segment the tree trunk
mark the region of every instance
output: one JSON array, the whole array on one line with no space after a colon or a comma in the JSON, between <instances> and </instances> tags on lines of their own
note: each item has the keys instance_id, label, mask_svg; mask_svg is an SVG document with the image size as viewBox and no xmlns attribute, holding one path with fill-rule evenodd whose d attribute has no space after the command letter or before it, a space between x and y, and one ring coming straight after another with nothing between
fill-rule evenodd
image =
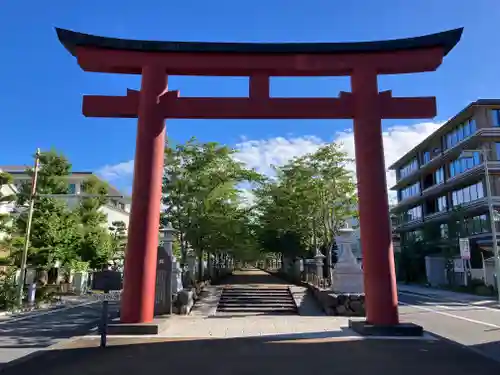
<instances>
[{"instance_id":1,"label":"tree trunk","mask_svg":"<svg viewBox=\"0 0 500 375\"><path fill-rule=\"evenodd\" d=\"M329 281L331 286L333 282L333 274L332 261L333 241L330 247L327 243L326 250L326 258L327 274L327 278Z\"/></svg>"},{"instance_id":2,"label":"tree trunk","mask_svg":"<svg viewBox=\"0 0 500 375\"><path fill-rule=\"evenodd\" d=\"M199 254L198 271L198 281L200 281L200 282L204 280L204 277L203 256L204 253L202 249Z\"/></svg>"}]
</instances>

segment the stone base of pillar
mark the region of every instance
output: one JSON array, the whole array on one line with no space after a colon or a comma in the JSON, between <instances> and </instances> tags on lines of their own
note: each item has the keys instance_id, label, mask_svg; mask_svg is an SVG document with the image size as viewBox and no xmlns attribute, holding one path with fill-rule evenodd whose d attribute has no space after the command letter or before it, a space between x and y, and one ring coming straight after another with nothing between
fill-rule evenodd
<instances>
[{"instance_id":1,"label":"stone base of pillar","mask_svg":"<svg viewBox=\"0 0 500 375\"><path fill-rule=\"evenodd\" d=\"M158 315L151 323L120 323L118 319L112 321L112 323L108 324L107 331L107 335L114 335L118 336L123 335L157 335L161 331L165 329L167 325L170 321L168 316L163 317Z\"/></svg>"},{"instance_id":2,"label":"stone base of pillar","mask_svg":"<svg viewBox=\"0 0 500 375\"><path fill-rule=\"evenodd\" d=\"M397 336L412 337L419 337L423 336L423 329L422 327L412 323L402 323L394 325L375 325L368 322L364 320L349 320L349 328L361 335L366 336L386 336L393 337Z\"/></svg>"}]
</instances>

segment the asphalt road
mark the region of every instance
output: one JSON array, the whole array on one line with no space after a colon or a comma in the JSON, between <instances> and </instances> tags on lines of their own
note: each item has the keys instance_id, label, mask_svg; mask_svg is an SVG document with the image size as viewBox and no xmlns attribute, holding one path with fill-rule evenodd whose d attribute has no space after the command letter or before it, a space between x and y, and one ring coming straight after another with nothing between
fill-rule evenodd
<instances>
[{"instance_id":1,"label":"asphalt road","mask_svg":"<svg viewBox=\"0 0 500 375\"><path fill-rule=\"evenodd\" d=\"M0 370L5 367L7 363L14 361L49 347L50 346L75 336L85 334L98 324L101 315L101 303L92 303L84 305L73 306L50 311L36 313L25 316L0 321ZM110 316L117 315L118 304L110 302Z\"/></svg>"},{"instance_id":2,"label":"asphalt road","mask_svg":"<svg viewBox=\"0 0 500 375\"><path fill-rule=\"evenodd\" d=\"M416 294L404 292L399 294L400 308L400 317L402 321L411 322L421 325L426 331L461 344L489 357L500 361L500 308L483 306L480 302L467 301L456 299Z\"/></svg>"}]
</instances>

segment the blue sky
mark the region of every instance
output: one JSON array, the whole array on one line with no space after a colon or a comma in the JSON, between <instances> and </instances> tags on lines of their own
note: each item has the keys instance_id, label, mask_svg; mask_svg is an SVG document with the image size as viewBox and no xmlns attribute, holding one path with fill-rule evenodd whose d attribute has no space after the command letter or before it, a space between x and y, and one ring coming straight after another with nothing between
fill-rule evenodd
<instances>
[{"instance_id":1,"label":"blue sky","mask_svg":"<svg viewBox=\"0 0 500 375\"><path fill-rule=\"evenodd\" d=\"M53 147L67 155L76 170L98 170L105 166L122 165L134 157L136 120L84 118L81 112L81 94L99 94L122 95L127 88L138 88L140 82L137 76L111 75L81 72L75 61L59 43L54 32L54 26L106 36L140 39L189 41L322 42L373 40L416 36L465 26L463 39L437 72L402 76L386 76L379 79L380 90L392 89L396 96L436 95L438 100L438 116L433 122L445 120L475 99L500 97L500 47L498 26L500 19L500 2L493 0L460 1L454 0L421 0L417 1L383 0L338 1L334 0L286 0L220 1L184 0L179 2L148 0L53 0L49 1L3 0L0 6L0 33L2 40L0 66L1 98L0 102L2 151L0 165L31 163L31 156L37 147L44 149ZM252 153L241 158L260 164L259 152L276 152L276 140L280 146L293 144L294 150L287 149L290 154L312 148L318 143L339 138L339 133L352 126L346 121L240 121L167 120L168 135L175 141L183 141L193 135L201 139L236 145ZM170 89L179 89L182 96L245 96L248 91L246 79L209 77L172 77L169 82ZM288 96L336 96L340 90L349 91L348 77L334 78L281 78L271 80L271 95ZM418 127L415 121L401 121L384 122L388 139L398 144L399 152L427 132L435 128L432 124ZM126 176L115 183L128 191L130 184L130 169L122 169ZM410 133L391 133L396 125L398 132L408 128ZM409 142L402 145L394 140L398 137ZM419 133L408 141L407 134Z\"/></svg>"}]
</instances>

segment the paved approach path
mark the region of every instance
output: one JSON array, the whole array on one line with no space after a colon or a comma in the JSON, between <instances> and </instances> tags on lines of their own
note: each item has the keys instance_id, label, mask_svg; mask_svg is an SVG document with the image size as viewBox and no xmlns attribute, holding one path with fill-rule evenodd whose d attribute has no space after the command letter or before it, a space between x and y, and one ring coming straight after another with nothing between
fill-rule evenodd
<instances>
[{"instance_id":1,"label":"paved approach path","mask_svg":"<svg viewBox=\"0 0 500 375\"><path fill-rule=\"evenodd\" d=\"M428 337L423 339L363 339L345 328L347 321L343 318L324 316L300 287L292 287L302 315L272 316L224 316L195 314L185 317L173 317L169 328L156 337L114 337L109 339L109 348L99 349L99 338L90 336L65 343L48 351L43 355L6 370L3 374L12 375L53 375L82 374L105 375L176 373L212 375L257 374L263 373L270 375L286 373L290 375L331 372L342 375L375 372L390 375L420 375L424 373L439 373L459 375L489 375L500 372L500 364L457 345ZM274 277L257 270L237 272L227 282L240 286L287 285ZM197 306L198 311L205 311L201 306Z\"/></svg>"},{"instance_id":2,"label":"paved approach path","mask_svg":"<svg viewBox=\"0 0 500 375\"><path fill-rule=\"evenodd\" d=\"M180 338L228 338L291 334L295 335L350 336L355 334L346 328L348 324L347 319L339 317L330 317L325 315L312 297L306 294L305 288L290 285L276 277L258 269L251 269L247 270L236 271L220 285L214 287L217 291L213 294L218 297L222 288L264 288L268 287L279 288L290 288L298 308L299 314L295 315L251 314L219 314L215 312L216 308L217 297L195 306L191 315L175 317L167 330L161 333L162 336Z\"/></svg>"}]
</instances>

